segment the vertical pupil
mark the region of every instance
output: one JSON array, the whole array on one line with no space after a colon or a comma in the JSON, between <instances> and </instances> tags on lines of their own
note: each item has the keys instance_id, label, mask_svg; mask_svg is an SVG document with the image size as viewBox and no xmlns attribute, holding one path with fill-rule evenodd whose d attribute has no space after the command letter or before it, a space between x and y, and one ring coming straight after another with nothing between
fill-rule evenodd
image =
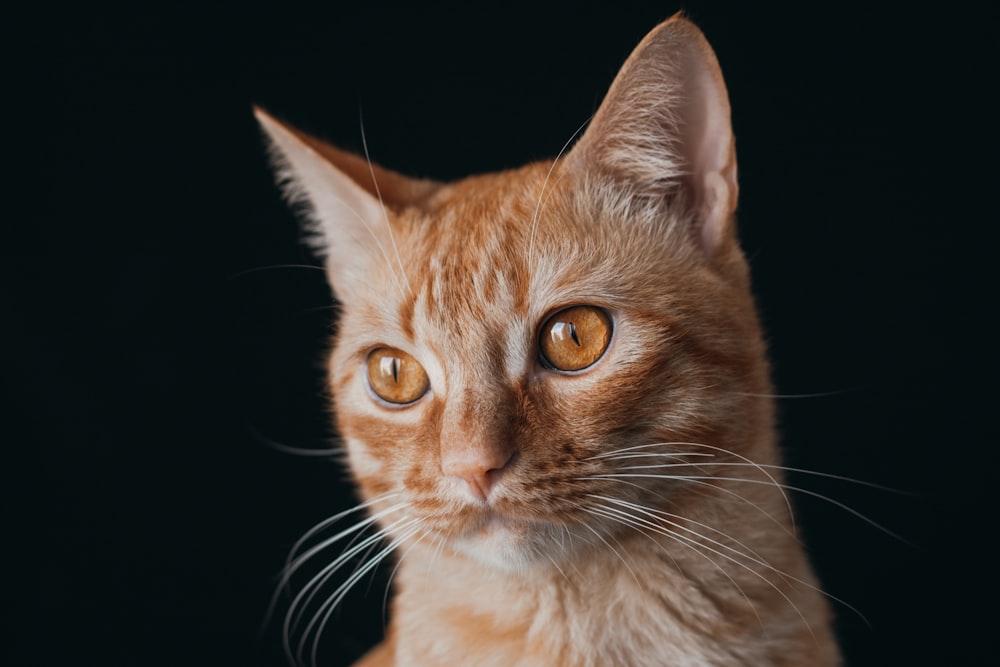
<instances>
[{"instance_id":1,"label":"vertical pupil","mask_svg":"<svg viewBox=\"0 0 1000 667\"><path fill-rule=\"evenodd\" d=\"M582 346L578 336L574 323L570 322L569 321L568 326L570 335L573 340L577 346Z\"/></svg>"},{"instance_id":2,"label":"vertical pupil","mask_svg":"<svg viewBox=\"0 0 1000 667\"><path fill-rule=\"evenodd\" d=\"M578 347L582 347L582 343L574 323L569 321L563 321L554 323L550 332L551 339L555 342L562 342L566 340L568 336Z\"/></svg>"},{"instance_id":3,"label":"vertical pupil","mask_svg":"<svg viewBox=\"0 0 1000 667\"><path fill-rule=\"evenodd\" d=\"M393 356L388 356L380 358L380 371L383 376L391 375L394 381L398 384L399 359Z\"/></svg>"}]
</instances>

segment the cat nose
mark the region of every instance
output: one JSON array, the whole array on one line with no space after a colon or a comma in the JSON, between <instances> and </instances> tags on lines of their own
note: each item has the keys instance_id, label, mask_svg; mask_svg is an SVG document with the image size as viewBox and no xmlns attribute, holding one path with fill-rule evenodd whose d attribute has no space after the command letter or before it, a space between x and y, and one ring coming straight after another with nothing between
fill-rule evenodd
<instances>
[{"instance_id":1,"label":"cat nose","mask_svg":"<svg viewBox=\"0 0 1000 667\"><path fill-rule=\"evenodd\" d=\"M479 501L486 502L493 488L513 458L513 451L506 449L493 449L489 450L469 449L461 452L453 452L442 459L442 471L447 476L463 480L470 493Z\"/></svg>"}]
</instances>

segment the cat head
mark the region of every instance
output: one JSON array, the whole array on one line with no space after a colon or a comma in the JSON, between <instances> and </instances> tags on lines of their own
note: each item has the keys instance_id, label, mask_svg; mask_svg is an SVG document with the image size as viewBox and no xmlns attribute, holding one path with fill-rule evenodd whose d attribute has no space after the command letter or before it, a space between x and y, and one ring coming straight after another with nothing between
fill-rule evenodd
<instances>
[{"instance_id":1,"label":"cat head","mask_svg":"<svg viewBox=\"0 0 1000 667\"><path fill-rule=\"evenodd\" d=\"M320 141L257 111L288 197L306 208L311 241L324 258L331 286L343 306L328 373L338 426L363 495L388 512L382 523L413 519L448 547L508 567L566 548L562 534L615 532L614 522L594 509L595 497L682 505L693 489L676 475L629 475L648 453L679 463L726 457L768 458L771 445L770 405L752 396L768 392L766 361L733 220L737 197L736 166L727 92L714 54L698 28L677 16L654 29L629 57L582 138L558 160L447 183L410 179Z\"/></svg>"}]
</instances>

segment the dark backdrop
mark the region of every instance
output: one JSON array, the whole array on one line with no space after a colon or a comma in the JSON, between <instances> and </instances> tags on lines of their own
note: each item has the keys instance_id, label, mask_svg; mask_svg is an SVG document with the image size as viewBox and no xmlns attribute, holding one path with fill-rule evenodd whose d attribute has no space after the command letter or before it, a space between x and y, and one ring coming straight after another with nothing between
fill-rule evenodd
<instances>
[{"instance_id":1,"label":"dark backdrop","mask_svg":"<svg viewBox=\"0 0 1000 667\"><path fill-rule=\"evenodd\" d=\"M10 177L2 231L3 408L4 576L4 665L283 665L277 631L256 634L287 548L311 525L353 502L343 469L326 459L280 453L267 440L309 450L330 446L318 364L332 318L331 299L320 271L274 266L313 263L271 181L251 102L346 147L360 149L362 119L373 159L409 174L448 178L552 156L597 106L619 65L648 29L684 6L718 51L730 89L743 185L739 220L772 346L779 392L827 396L781 400L783 440L790 465L866 480L912 493L901 495L822 478L792 474L791 483L834 498L909 541L907 545L839 507L802 493L795 498L806 540L826 588L864 613L868 623L838 604L838 630L851 665L983 664L990 654L996 618L995 488L997 480L995 225L995 125L993 27L998 16L953 3L932 12L869 3L856 8L810 3L780 9L693 2L632 4L590 2L469 6L241 4L117 8L44 6L7 17L6 142ZM342 664L378 637L384 585L376 579L335 616L323 654L330 665Z\"/></svg>"}]
</instances>

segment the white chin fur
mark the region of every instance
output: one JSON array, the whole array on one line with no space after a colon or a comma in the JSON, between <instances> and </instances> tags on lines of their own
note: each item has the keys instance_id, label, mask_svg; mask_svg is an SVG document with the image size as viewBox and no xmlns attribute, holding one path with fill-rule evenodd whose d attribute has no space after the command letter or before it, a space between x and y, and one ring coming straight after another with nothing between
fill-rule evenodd
<instances>
[{"instance_id":1,"label":"white chin fur","mask_svg":"<svg viewBox=\"0 0 1000 667\"><path fill-rule=\"evenodd\" d=\"M488 566L507 571L514 571L546 565L551 566L554 560L559 560L562 556L562 549L558 542L552 539L543 528L521 524L508 524L492 520L486 526L456 539L452 545L456 551Z\"/></svg>"}]
</instances>

